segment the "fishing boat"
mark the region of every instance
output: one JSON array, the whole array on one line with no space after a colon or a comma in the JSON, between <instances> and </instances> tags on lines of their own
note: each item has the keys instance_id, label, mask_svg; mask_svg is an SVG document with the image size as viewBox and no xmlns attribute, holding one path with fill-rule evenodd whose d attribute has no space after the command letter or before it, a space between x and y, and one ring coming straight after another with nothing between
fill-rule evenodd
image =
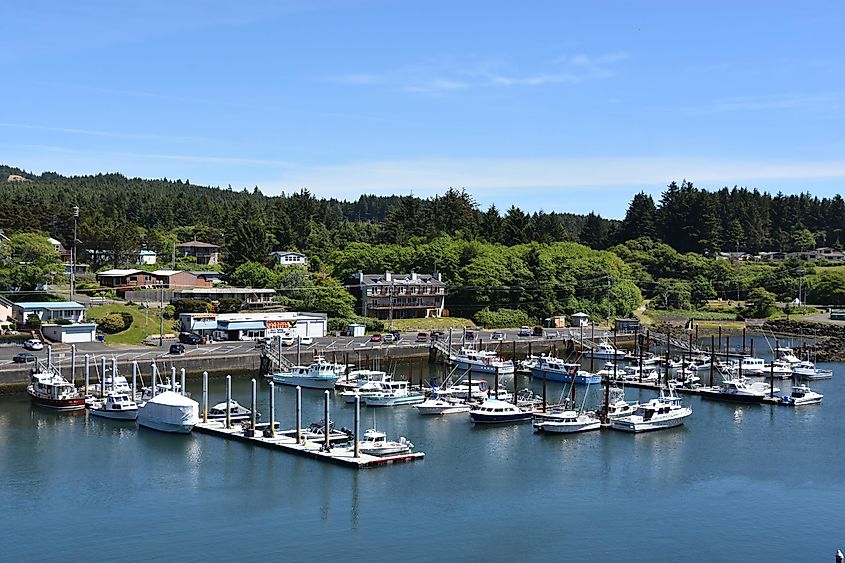
<instances>
[{"instance_id":1,"label":"fishing boat","mask_svg":"<svg viewBox=\"0 0 845 563\"><path fill-rule=\"evenodd\" d=\"M531 369L532 377L552 381L556 381L568 383L574 380L576 384L587 385L592 384L601 383L602 379L600 375L591 373L580 369L580 364L574 363L567 363L557 358L545 356L540 359L537 366Z\"/></svg>"},{"instance_id":2,"label":"fishing boat","mask_svg":"<svg viewBox=\"0 0 845 563\"><path fill-rule=\"evenodd\" d=\"M495 399L488 399L468 412L474 423L509 423L530 421L533 416L531 411L521 409L513 404Z\"/></svg>"},{"instance_id":3,"label":"fishing boat","mask_svg":"<svg viewBox=\"0 0 845 563\"><path fill-rule=\"evenodd\" d=\"M814 363L808 360L803 360L793 367L793 375L799 379L812 380L831 379L833 375L832 370L826 369L817 369Z\"/></svg>"},{"instance_id":4,"label":"fishing boat","mask_svg":"<svg viewBox=\"0 0 845 563\"><path fill-rule=\"evenodd\" d=\"M791 364L783 360L776 360L765 366L762 374L764 378L784 379L788 379L792 377L793 373L793 368Z\"/></svg>"},{"instance_id":5,"label":"fishing boat","mask_svg":"<svg viewBox=\"0 0 845 563\"><path fill-rule=\"evenodd\" d=\"M464 401L453 396L446 389L442 393L440 389L434 389L429 397L423 402L414 406L420 415L444 415L465 412L469 412L470 406Z\"/></svg>"},{"instance_id":6,"label":"fishing boat","mask_svg":"<svg viewBox=\"0 0 845 563\"><path fill-rule=\"evenodd\" d=\"M193 428L199 421L199 406L196 401L172 391L166 391L153 397L139 408L138 415L138 425L164 432L181 433L190 433Z\"/></svg>"},{"instance_id":7,"label":"fishing boat","mask_svg":"<svg viewBox=\"0 0 845 563\"><path fill-rule=\"evenodd\" d=\"M538 356L532 354L521 360L517 364L517 372L522 373L530 373L532 368L538 365L540 358L544 356L544 354Z\"/></svg>"},{"instance_id":8,"label":"fishing boat","mask_svg":"<svg viewBox=\"0 0 845 563\"><path fill-rule=\"evenodd\" d=\"M386 433L371 428L364 433L364 439L359 442L359 451L365 454L382 457L387 456L400 455L410 453L414 445L404 437L400 437L398 441L390 441L386 439Z\"/></svg>"},{"instance_id":9,"label":"fishing boat","mask_svg":"<svg viewBox=\"0 0 845 563\"><path fill-rule=\"evenodd\" d=\"M89 407L89 412L91 415L116 420L128 420L133 421L138 418L138 406L128 393L111 391L106 394L105 399L94 401Z\"/></svg>"},{"instance_id":10,"label":"fishing boat","mask_svg":"<svg viewBox=\"0 0 845 563\"><path fill-rule=\"evenodd\" d=\"M793 385L791 394L788 396L783 396L782 401L786 404L792 406L797 406L815 404L820 404L823 398L823 395L810 389L810 387L805 385Z\"/></svg>"},{"instance_id":11,"label":"fishing boat","mask_svg":"<svg viewBox=\"0 0 845 563\"><path fill-rule=\"evenodd\" d=\"M368 382L375 381L383 381L388 380L392 377L382 370L359 369L361 370L351 370L348 374L342 376L335 384L335 390L340 389L344 391L359 388Z\"/></svg>"},{"instance_id":12,"label":"fishing boat","mask_svg":"<svg viewBox=\"0 0 845 563\"><path fill-rule=\"evenodd\" d=\"M380 406L390 406L411 405L424 402L425 398L424 393L415 392L411 391L407 381L391 381L384 384L382 390L370 393L362 394L362 400L366 405L371 407Z\"/></svg>"},{"instance_id":13,"label":"fishing boat","mask_svg":"<svg viewBox=\"0 0 845 563\"><path fill-rule=\"evenodd\" d=\"M734 360L728 365L728 369L733 373L741 373L747 376L759 376L764 375L765 368L767 367L764 360L760 358L744 357L739 360Z\"/></svg>"},{"instance_id":14,"label":"fishing boat","mask_svg":"<svg viewBox=\"0 0 845 563\"><path fill-rule=\"evenodd\" d=\"M447 392L452 396L457 398L466 400L468 396L473 400L485 400L488 396L489 390L489 386L486 380L480 379L481 380L470 379L468 382L458 383L447 388Z\"/></svg>"},{"instance_id":15,"label":"fishing boat","mask_svg":"<svg viewBox=\"0 0 845 563\"><path fill-rule=\"evenodd\" d=\"M682 425L685 418L692 414L692 408L683 406L679 397L671 389L667 392L663 389L660 396L640 405L635 414L610 420L611 428L622 431L636 433L666 429Z\"/></svg>"},{"instance_id":16,"label":"fishing boat","mask_svg":"<svg viewBox=\"0 0 845 563\"><path fill-rule=\"evenodd\" d=\"M76 386L50 368L34 372L31 376L31 381L27 388L27 392L33 404L59 411L77 411L84 410L86 406L84 395L77 390Z\"/></svg>"},{"instance_id":17,"label":"fishing boat","mask_svg":"<svg viewBox=\"0 0 845 563\"><path fill-rule=\"evenodd\" d=\"M591 357L595 359L612 360L623 360L627 354L627 351L623 349L618 349L608 342L605 341L598 343L595 349L585 351L583 355L588 358Z\"/></svg>"},{"instance_id":18,"label":"fishing boat","mask_svg":"<svg viewBox=\"0 0 845 563\"><path fill-rule=\"evenodd\" d=\"M458 354L452 359L453 363L458 370L469 371L476 373L490 374L509 375L515 373L513 361L500 358L495 352L482 350L477 350L466 348L462 348Z\"/></svg>"},{"instance_id":19,"label":"fishing boat","mask_svg":"<svg viewBox=\"0 0 845 563\"><path fill-rule=\"evenodd\" d=\"M318 357L314 362L307 366L293 366L288 372L274 373L271 379L276 383L305 388L329 390L334 388L335 384L339 378L337 371L337 364L330 363Z\"/></svg>"},{"instance_id":20,"label":"fishing boat","mask_svg":"<svg viewBox=\"0 0 845 563\"><path fill-rule=\"evenodd\" d=\"M252 414L251 410L241 405L236 400L232 400L228 403L230 407L229 412L230 420L233 421L251 419ZM225 401L216 404L208 410L208 419L213 420L225 420L227 412L227 404Z\"/></svg>"}]
</instances>

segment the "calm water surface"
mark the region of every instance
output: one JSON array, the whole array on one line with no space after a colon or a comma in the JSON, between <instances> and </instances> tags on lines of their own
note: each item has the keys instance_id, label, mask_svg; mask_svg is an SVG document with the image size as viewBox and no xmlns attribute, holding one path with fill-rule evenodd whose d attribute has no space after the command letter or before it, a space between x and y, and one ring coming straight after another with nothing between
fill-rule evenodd
<instances>
[{"instance_id":1,"label":"calm water surface","mask_svg":"<svg viewBox=\"0 0 845 563\"><path fill-rule=\"evenodd\" d=\"M530 426L474 427L465 414L422 418L410 407L364 411L362 428L373 426L411 439L427 458L412 464L357 471L203 435L168 435L83 415L59 414L31 407L25 394L0 398L0 560L242 560L258 557L292 560L451 560L520 561L532 560L723 561L826 561L845 543L843 456L845 452L845 368L833 363L834 379L813 385L826 396L823 405L795 409L769 406L734 406L688 398L695 412L681 428L638 436L606 431L570 436L536 435ZM293 427L294 391L277 387L277 416L285 427ZM304 423L322 418L322 392L304 390ZM335 400L332 417L340 425L352 426L352 407ZM238 378L234 384L234 398L249 404L249 378ZM222 381L211 382L212 401L224 399ZM267 412L267 386L260 384L260 410ZM628 389L627 397L647 399L654 393ZM198 399L202 383L193 380L188 387ZM598 403L600 390L592 388L587 405ZM549 385L549 399L560 395L561 387ZM778 382L785 393L789 382Z\"/></svg>"}]
</instances>

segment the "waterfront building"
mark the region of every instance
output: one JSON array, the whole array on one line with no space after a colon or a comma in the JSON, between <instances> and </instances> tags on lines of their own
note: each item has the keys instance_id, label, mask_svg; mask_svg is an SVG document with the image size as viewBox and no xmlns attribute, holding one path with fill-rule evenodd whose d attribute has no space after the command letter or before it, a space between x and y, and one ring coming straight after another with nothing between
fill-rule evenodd
<instances>
[{"instance_id":1,"label":"waterfront building","mask_svg":"<svg viewBox=\"0 0 845 563\"><path fill-rule=\"evenodd\" d=\"M326 313L304 312L260 312L223 314L207 313L185 313L180 315L180 331L190 332L218 340L252 340L284 336L317 338L325 336L327 332L327 317Z\"/></svg>"},{"instance_id":2,"label":"waterfront building","mask_svg":"<svg viewBox=\"0 0 845 563\"><path fill-rule=\"evenodd\" d=\"M413 272L406 274L393 274L389 272L368 274L358 271L355 277L357 284L353 289L358 298L358 312L362 315L381 319L398 318L417 318L440 317L447 313L445 307L446 287L439 272L431 274L420 274Z\"/></svg>"}]
</instances>

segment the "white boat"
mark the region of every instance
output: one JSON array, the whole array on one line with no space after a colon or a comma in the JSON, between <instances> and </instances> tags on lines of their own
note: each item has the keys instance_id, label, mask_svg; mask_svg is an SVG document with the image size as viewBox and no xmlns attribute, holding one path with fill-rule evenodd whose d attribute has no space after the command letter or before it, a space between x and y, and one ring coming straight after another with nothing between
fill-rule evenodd
<instances>
[{"instance_id":1,"label":"white boat","mask_svg":"<svg viewBox=\"0 0 845 563\"><path fill-rule=\"evenodd\" d=\"M400 455L410 453L414 445L404 437L400 437L398 441L390 441L386 439L386 434L371 428L364 433L364 439L359 442L359 451L365 454L382 457L387 456Z\"/></svg>"},{"instance_id":2,"label":"white boat","mask_svg":"<svg viewBox=\"0 0 845 563\"><path fill-rule=\"evenodd\" d=\"M360 387L365 383L371 381L384 381L392 377L382 370L358 369L360 370L352 370L347 374L341 376L335 385L335 389L352 390Z\"/></svg>"},{"instance_id":3,"label":"white boat","mask_svg":"<svg viewBox=\"0 0 845 563\"><path fill-rule=\"evenodd\" d=\"M624 399L624 390L617 387L611 387L609 390L609 396L607 417L610 420L621 418L635 414L639 406L639 402L629 403Z\"/></svg>"},{"instance_id":4,"label":"white boat","mask_svg":"<svg viewBox=\"0 0 845 563\"><path fill-rule=\"evenodd\" d=\"M636 433L670 428L682 425L685 418L692 414L692 408L681 405L681 399L670 389L667 395L663 390L660 397L652 399L646 403L640 405L635 414L611 420L611 427L616 430Z\"/></svg>"},{"instance_id":5,"label":"white boat","mask_svg":"<svg viewBox=\"0 0 845 563\"><path fill-rule=\"evenodd\" d=\"M556 433L573 433L600 429L601 423L599 419L594 413L582 412L580 413L574 410L553 410L548 414L544 415L541 419L534 422L534 428L540 431Z\"/></svg>"},{"instance_id":6,"label":"white boat","mask_svg":"<svg viewBox=\"0 0 845 563\"><path fill-rule=\"evenodd\" d=\"M345 403L350 404L354 404L356 397L362 397L367 394L378 392L384 390L385 384L392 381L392 376L383 371L373 370L365 370L368 372L365 376L359 377L354 388L348 389L337 394L343 398Z\"/></svg>"},{"instance_id":7,"label":"white boat","mask_svg":"<svg viewBox=\"0 0 845 563\"><path fill-rule=\"evenodd\" d=\"M467 348L462 348L452 361L458 370L465 371L470 371L476 373L510 375L514 373L514 366L513 361L500 358L495 352L482 350L479 351Z\"/></svg>"},{"instance_id":8,"label":"white boat","mask_svg":"<svg viewBox=\"0 0 845 563\"><path fill-rule=\"evenodd\" d=\"M787 363L793 367L802 362L795 354L791 348L780 348L777 350L778 354L778 359Z\"/></svg>"},{"instance_id":9,"label":"white boat","mask_svg":"<svg viewBox=\"0 0 845 563\"><path fill-rule=\"evenodd\" d=\"M487 399L481 404L472 408L469 413L474 423L500 423L523 422L530 421L533 416L531 411L521 409L513 404L495 399Z\"/></svg>"},{"instance_id":10,"label":"white boat","mask_svg":"<svg viewBox=\"0 0 845 563\"><path fill-rule=\"evenodd\" d=\"M33 404L59 411L73 411L84 410L86 406L84 395L77 390L76 386L54 371L47 369L42 371L36 371L31 376L31 381L26 390L30 397Z\"/></svg>"},{"instance_id":11,"label":"white boat","mask_svg":"<svg viewBox=\"0 0 845 563\"><path fill-rule=\"evenodd\" d=\"M489 390L489 386L486 380L478 380L472 379L467 382L461 383L448 387L446 391L452 396L458 398L466 400L469 395L471 399L484 400L488 397Z\"/></svg>"},{"instance_id":12,"label":"white boat","mask_svg":"<svg viewBox=\"0 0 845 563\"><path fill-rule=\"evenodd\" d=\"M600 342L594 350L588 350L584 352L584 357L591 357L596 359L615 360L620 360L624 359L627 353L625 350L615 348L611 343L604 341L606 342Z\"/></svg>"},{"instance_id":13,"label":"white boat","mask_svg":"<svg viewBox=\"0 0 845 563\"><path fill-rule=\"evenodd\" d=\"M833 374L832 370L826 369L817 369L814 363L808 360L806 360L798 363L793 369L793 375L801 379L812 380L828 379L832 378Z\"/></svg>"},{"instance_id":14,"label":"white boat","mask_svg":"<svg viewBox=\"0 0 845 563\"><path fill-rule=\"evenodd\" d=\"M639 381L650 383L657 382L660 378L660 374L656 369L644 367L641 374L638 367L632 366L624 369L621 373L621 379L626 382L641 382Z\"/></svg>"},{"instance_id":15,"label":"white boat","mask_svg":"<svg viewBox=\"0 0 845 563\"><path fill-rule=\"evenodd\" d=\"M703 398L727 402L746 403L761 403L764 399L767 393L763 391L757 386L753 386L744 379L734 378L728 378L723 380L722 385L709 388L704 388L699 391Z\"/></svg>"},{"instance_id":16,"label":"white boat","mask_svg":"<svg viewBox=\"0 0 845 563\"><path fill-rule=\"evenodd\" d=\"M805 385L793 385L791 395L782 397L783 403L793 406L797 406L822 403L823 395L814 391Z\"/></svg>"},{"instance_id":17,"label":"white boat","mask_svg":"<svg viewBox=\"0 0 845 563\"><path fill-rule=\"evenodd\" d=\"M568 363L558 358L547 356L543 356L539 360L537 365L531 369L532 377L541 380L556 381L566 383L570 383L574 380L576 384L587 385L592 384L601 383L602 379L601 375L582 370L580 364L576 363Z\"/></svg>"},{"instance_id":18,"label":"white boat","mask_svg":"<svg viewBox=\"0 0 845 563\"><path fill-rule=\"evenodd\" d=\"M156 383L155 388L155 394L150 386L141 388L141 395L140 400L143 402L150 400L153 396L161 394L165 392L170 391L189 396L190 394L182 393L180 381L174 381L172 382L168 376L163 383Z\"/></svg>"},{"instance_id":19,"label":"white boat","mask_svg":"<svg viewBox=\"0 0 845 563\"><path fill-rule=\"evenodd\" d=\"M189 433L199 421L199 404L192 399L171 391L166 391L149 400L140 407L138 413L138 425L165 432L182 433Z\"/></svg>"},{"instance_id":20,"label":"white boat","mask_svg":"<svg viewBox=\"0 0 845 563\"><path fill-rule=\"evenodd\" d=\"M362 394L362 400L366 405L371 407L378 406L391 406L410 405L425 402L425 397L423 393L413 392L409 389L409 385L407 381L391 381L384 384L382 390L370 393Z\"/></svg>"},{"instance_id":21,"label":"white boat","mask_svg":"<svg viewBox=\"0 0 845 563\"><path fill-rule=\"evenodd\" d=\"M315 362L307 366L293 366L289 372L275 373L272 376L272 380L276 383L293 386L299 386L303 388L320 389L328 390L334 388L335 384L339 378L337 371L337 364L333 364L318 358Z\"/></svg>"},{"instance_id":22,"label":"white boat","mask_svg":"<svg viewBox=\"0 0 845 563\"><path fill-rule=\"evenodd\" d=\"M444 415L465 412L469 412L470 406L464 401L452 396L447 392L441 393L439 389L435 389L425 401L415 406L420 415Z\"/></svg>"},{"instance_id":23,"label":"white boat","mask_svg":"<svg viewBox=\"0 0 845 563\"><path fill-rule=\"evenodd\" d=\"M133 401L128 393L111 391L106 394L105 399L94 401L89 408L89 413L94 416L118 420L130 420L135 421L138 417L138 405Z\"/></svg>"},{"instance_id":24,"label":"white boat","mask_svg":"<svg viewBox=\"0 0 845 563\"><path fill-rule=\"evenodd\" d=\"M543 353L539 356L532 354L521 360L517 364L517 372L522 373L530 373L531 369L537 366L540 360L544 355Z\"/></svg>"},{"instance_id":25,"label":"white boat","mask_svg":"<svg viewBox=\"0 0 845 563\"><path fill-rule=\"evenodd\" d=\"M765 366L762 375L767 378L773 377L776 379L788 379L792 377L793 373L793 368L791 364L784 360L776 360Z\"/></svg>"},{"instance_id":26,"label":"white boat","mask_svg":"<svg viewBox=\"0 0 845 563\"><path fill-rule=\"evenodd\" d=\"M744 357L739 360L740 361L734 360L730 363L728 368L731 372L748 376L759 376L764 375L765 368L767 367L764 360L760 358Z\"/></svg>"},{"instance_id":27,"label":"white boat","mask_svg":"<svg viewBox=\"0 0 845 563\"><path fill-rule=\"evenodd\" d=\"M236 400L230 400L230 420L247 420L251 418L252 414L251 410L241 405ZM216 404L208 410L208 419L213 420L226 420L227 404L225 401Z\"/></svg>"}]
</instances>

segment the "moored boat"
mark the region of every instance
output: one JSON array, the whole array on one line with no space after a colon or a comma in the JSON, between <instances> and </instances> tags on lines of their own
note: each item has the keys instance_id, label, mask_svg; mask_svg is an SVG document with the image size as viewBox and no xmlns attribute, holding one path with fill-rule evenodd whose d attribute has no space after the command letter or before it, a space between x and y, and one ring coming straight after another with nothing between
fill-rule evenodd
<instances>
[{"instance_id":1,"label":"moored boat","mask_svg":"<svg viewBox=\"0 0 845 563\"><path fill-rule=\"evenodd\" d=\"M337 372L337 364L333 364L321 359L319 359L307 366L293 366L288 372L274 373L271 378L275 383L306 388L328 390L334 388L335 384L340 377Z\"/></svg>"},{"instance_id":2,"label":"moored boat","mask_svg":"<svg viewBox=\"0 0 845 563\"><path fill-rule=\"evenodd\" d=\"M792 406L797 406L815 404L820 404L823 398L823 395L813 390L808 386L804 385L793 385L790 396L783 396L782 399L785 404Z\"/></svg>"},{"instance_id":3,"label":"moored boat","mask_svg":"<svg viewBox=\"0 0 845 563\"><path fill-rule=\"evenodd\" d=\"M685 418L692 414L692 408L683 406L679 397L670 389L668 394L662 390L660 396L640 405L635 414L610 420L612 429L636 433L666 429L682 425Z\"/></svg>"},{"instance_id":4,"label":"moored boat","mask_svg":"<svg viewBox=\"0 0 845 563\"><path fill-rule=\"evenodd\" d=\"M567 363L557 358L545 356L540 358L538 363L535 367L531 368L532 377L540 379L570 383L574 380L576 384L585 385L601 383L602 379L600 375L591 373L580 369L580 364L574 363Z\"/></svg>"},{"instance_id":5,"label":"moored boat","mask_svg":"<svg viewBox=\"0 0 845 563\"><path fill-rule=\"evenodd\" d=\"M229 412L230 416L230 420L234 421L239 420L247 420L251 418L252 414L251 410L241 405L236 400L231 400ZM208 410L208 419L213 420L226 420L227 404L225 401L216 404Z\"/></svg>"},{"instance_id":6,"label":"moored boat","mask_svg":"<svg viewBox=\"0 0 845 563\"><path fill-rule=\"evenodd\" d=\"M586 412L580 412L573 410L553 410L541 419L534 422L534 428L540 431L556 433L573 433L600 429L601 421L595 414Z\"/></svg>"},{"instance_id":7,"label":"moored boat","mask_svg":"<svg viewBox=\"0 0 845 563\"><path fill-rule=\"evenodd\" d=\"M425 398L424 393L415 392L411 391L407 381L391 381L384 384L382 390L370 393L362 394L362 401L368 406L390 406L411 405L424 402Z\"/></svg>"},{"instance_id":8,"label":"moored boat","mask_svg":"<svg viewBox=\"0 0 845 563\"><path fill-rule=\"evenodd\" d=\"M138 406L128 393L111 391L107 393L105 399L94 401L89 408L90 415L117 420L128 420L135 421L138 417Z\"/></svg>"},{"instance_id":9,"label":"moored boat","mask_svg":"<svg viewBox=\"0 0 845 563\"><path fill-rule=\"evenodd\" d=\"M414 406L420 415L443 415L464 412L469 412L470 406L464 401L452 396L448 391L442 393L440 389L435 389L425 401Z\"/></svg>"},{"instance_id":10,"label":"moored boat","mask_svg":"<svg viewBox=\"0 0 845 563\"><path fill-rule=\"evenodd\" d=\"M458 370L487 374L511 375L515 372L513 361L500 358L495 352L482 350L476 350L464 348L453 358L453 363Z\"/></svg>"},{"instance_id":11,"label":"moored boat","mask_svg":"<svg viewBox=\"0 0 845 563\"><path fill-rule=\"evenodd\" d=\"M521 409L513 404L495 399L488 399L476 406L469 411L470 416L475 423L504 423L523 422L530 421L533 416L531 411Z\"/></svg>"},{"instance_id":12,"label":"moored boat","mask_svg":"<svg viewBox=\"0 0 845 563\"><path fill-rule=\"evenodd\" d=\"M832 370L826 369L817 369L814 363L808 360L800 362L793 367L793 375L799 379L812 380L831 379L833 375Z\"/></svg>"},{"instance_id":13,"label":"moored boat","mask_svg":"<svg viewBox=\"0 0 845 563\"><path fill-rule=\"evenodd\" d=\"M610 343L605 341L598 344L594 350L586 350L583 355L588 358L591 357L595 359L614 360L623 360L627 354L627 351L623 349L618 349Z\"/></svg>"},{"instance_id":14,"label":"moored boat","mask_svg":"<svg viewBox=\"0 0 845 563\"><path fill-rule=\"evenodd\" d=\"M27 391L33 404L59 411L77 411L84 410L86 406L84 395L77 390L76 386L54 371L47 369L33 373Z\"/></svg>"},{"instance_id":15,"label":"moored boat","mask_svg":"<svg viewBox=\"0 0 845 563\"><path fill-rule=\"evenodd\" d=\"M138 425L164 432L181 433L189 433L199 421L199 406L197 402L187 397L171 391L165 391L146 402L138 409Z\"/></svg>"},{"instance_id":16,"label":"moored boat","mask_svg":"<svg viewBox=\"0 0 845 563\"><path fill-rule=\"evenodd\" d=\"M359 451L365 454L384 457L386 456L399 455L410 453L414 445L404 437L400 437L398 441L393 441L387 440L385 433L371 428L364 433L364 439L359 442Z\"/></svg>"}]
</instances>

